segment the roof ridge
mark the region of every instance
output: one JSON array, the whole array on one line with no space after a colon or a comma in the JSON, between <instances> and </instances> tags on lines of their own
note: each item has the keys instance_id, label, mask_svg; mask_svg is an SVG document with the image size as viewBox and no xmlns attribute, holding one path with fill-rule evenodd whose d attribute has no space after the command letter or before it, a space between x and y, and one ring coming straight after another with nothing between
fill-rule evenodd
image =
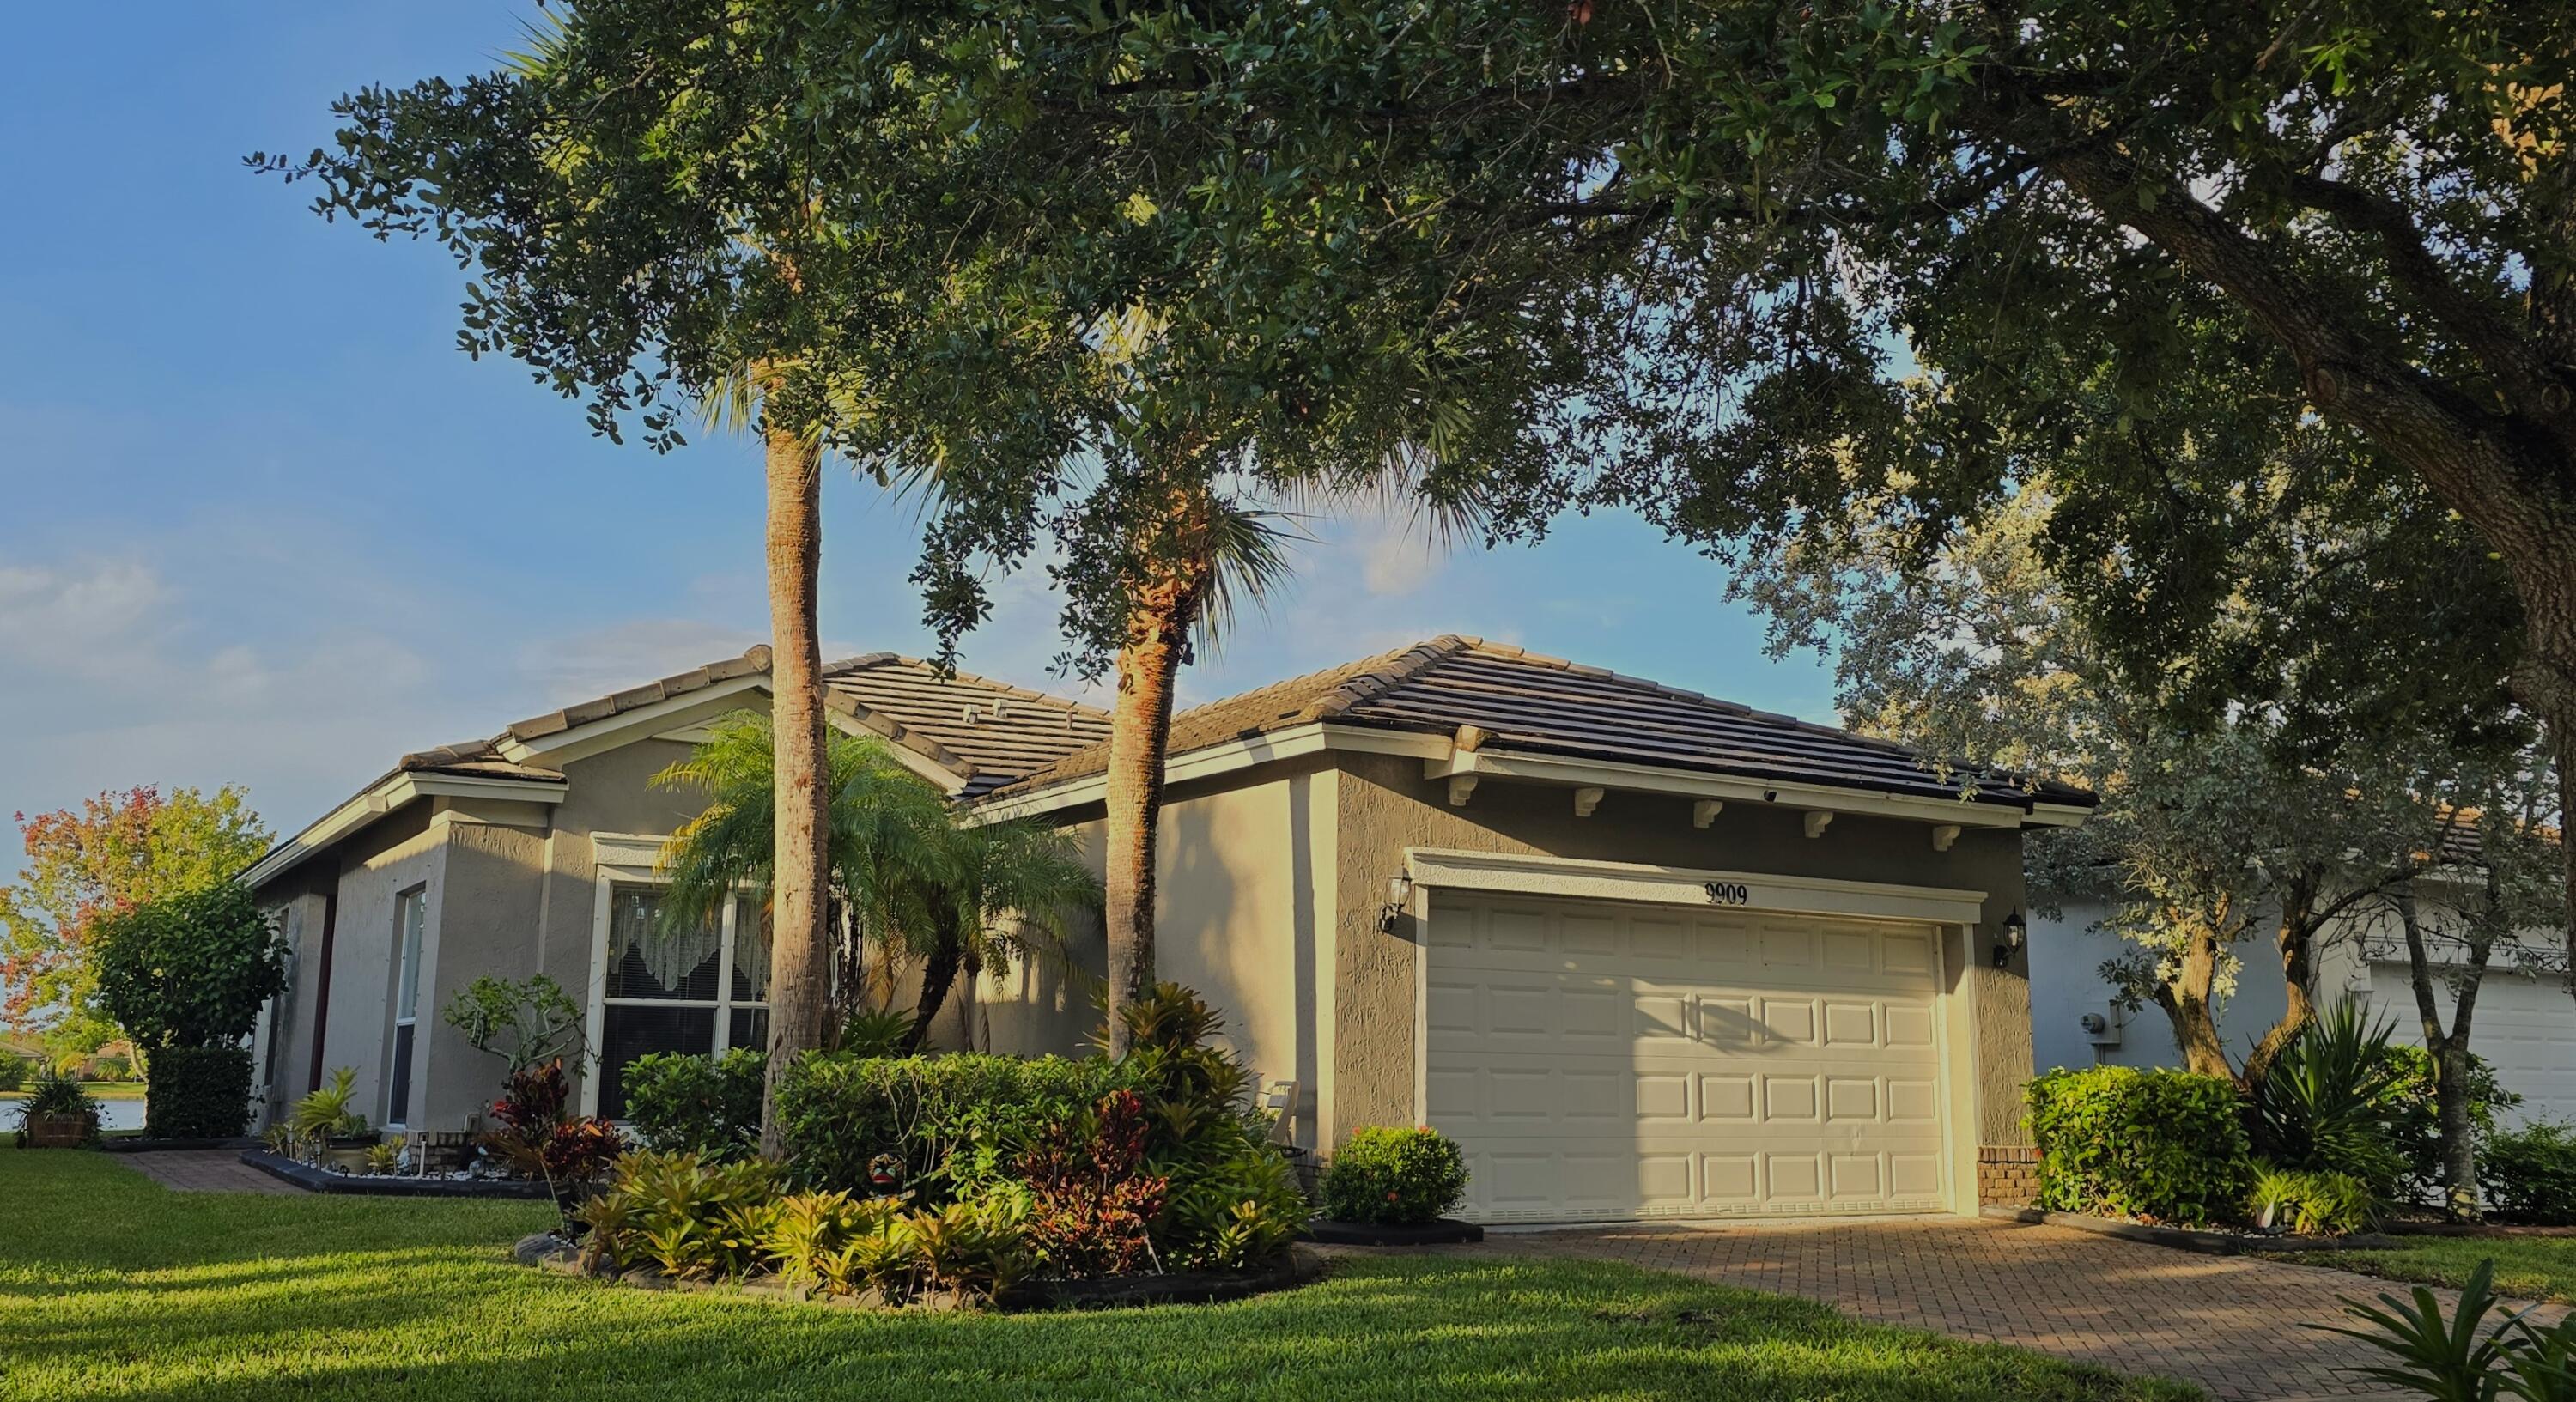
<instances>
[{"instance_id":1,"label":"roof ridge","mask_svg":"<svg viewBox=\"0 0 2576 1402\"><path fill-rule=\"evenodd\" d=\"M854 697L827 688L823 699L827 709L837 710L888 740L915 751L957 774L961 780L970 780L977 772L976 766L953 752L934 738L911 729L895 718L866 705Z\"/></svg>"}]
</instances>

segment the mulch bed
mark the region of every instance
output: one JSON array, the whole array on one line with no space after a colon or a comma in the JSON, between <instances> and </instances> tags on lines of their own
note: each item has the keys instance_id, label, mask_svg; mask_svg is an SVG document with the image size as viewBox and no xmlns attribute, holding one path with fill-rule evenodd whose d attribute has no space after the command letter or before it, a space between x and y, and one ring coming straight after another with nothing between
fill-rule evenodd
<instances>
[{"instance_id":1,"label":"mulch bed","mask_svg":"<svg viewBox=\"0 0 2576 1402\"><path fill-rule=\"evenodd\" d=\"M318 1193L430 1198L547 1199L552 1195L546 1183L522 1180L423 1178L394 1175L350 1175L319 1168L259 1149L242 1152L240 1161L285 1181Z\"/></svg>"},{"instance_id":2,"label":"mulch bed","mask_svg":"<svg viewBox=\"0 0 2576 1402\"><path fill-rule=\"evenodd\" d=\"M1005 1311L1124 1308L1164 1304L1209 1303L1239 1299L1310 1283L1322 1275L1325 1263L1317 1253L1294 1245L1273 1265L1249 1271L1176 1273L1091 1280L1025 1282L992 1304ZM541 1233L521 1240L513 1250L518 1261L562 1274L586 1275L631 1288L735 1293L845 1308L944 1311L979 1307L976 1302L940 1292L900 1306L890 1306L872 1294L845 1296L812 1292L767 1278L736 1282L676 1280L648 1266L613 1273L583 1271L577 1246L552 1233Z\"/></svg>"}]
</instances>

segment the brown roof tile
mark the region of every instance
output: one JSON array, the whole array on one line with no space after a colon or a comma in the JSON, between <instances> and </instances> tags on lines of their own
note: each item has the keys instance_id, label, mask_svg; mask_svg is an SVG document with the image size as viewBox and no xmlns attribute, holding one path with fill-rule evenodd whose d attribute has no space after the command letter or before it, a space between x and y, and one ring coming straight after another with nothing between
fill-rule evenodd
<instances>
[{"instance_id":1,"label":"brown roof tile","mask_svg":"<svg viewBox=\"0 0 2576 1402\"><path fill-rule=\"evenodd\" d=\"M1900 794L1952 797L1960 793L1958 774L1945 778L1908 747L1719 700L1695 692L1468 637L1449 635L1193 708L1173 719L1172 755L1320 720L1443 736L1469 724L1488 732L1487 746ZM2090 806L2092 795L2060 784L2026 785L2008 775L1978 775L1973 788L1976 799L2028 807L2033 799ZM1002 789L1023 791L1104 771L1106 742L1078 749Z\"/></svg>"}]
</instances>

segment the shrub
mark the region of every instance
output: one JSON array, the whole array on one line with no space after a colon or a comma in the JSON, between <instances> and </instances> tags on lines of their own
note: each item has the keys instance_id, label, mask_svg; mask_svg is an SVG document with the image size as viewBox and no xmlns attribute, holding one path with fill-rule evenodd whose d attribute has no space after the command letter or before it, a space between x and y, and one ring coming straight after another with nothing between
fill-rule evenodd
<instances>
[{"instance_id":1,"label":"shrub","mask_svg":"<svg viewBox=\"0 0 2576 1402\"><path fill-rule=\"evenodd\" d=\"M2369 1184L2346 1174L2265 1166L2258 1170L2249 1205L2257 1224L2281 1228L2302 1235L2344 1235L2370 1227L2377 1219L2380 1200Z\"/></svg>"},{"instance_id":2,"label":"shrub","mask_svg":"<svg viewBox=\"0 0 2576 1402\"><path fill-rule=\"evenodd\" d=\"M667 1274L679 1279L740 1278L761 1264L762 1243L773 1231L779 1183L776 1167L759 1159L715 1164L693 1155L637 1152L619 1158L608 1190L575 1215L592 1229L594 1250L618 1265L648 1260Z\"/></svg>"},{"instance_id":3,"label":"shrub","mask_svg":"<svg viewBox=\"0 0 2576 1402\"><path fill-rule=\"evenodd\" d=\"M925 1203L977 1195L1007 1178L1022 1153L1047 1128L1078 1116L1133 1078L1126 1069L1103 1061L968 1054L873 1059L833 1053L807 1055L792 1067L780 1087L779 1112L790 1164L808 1186L870 1192L869 1164L880 1154L894 1153L904 1165L903 1184Z\"/></svg>"},{"instance_id":4,"label":"shrub","mask_svg":"<svg viewBox=\"0 0 2576 1402\"><path fill-rule=\"evenodd\" d=\"M2481 1184L2490 1202L2502 1213L2534 1224L2559 1225L2576 1224L2576 1123L2536 1123L2517 1130L2496 1134L2489 1142L2480 1170Z\"/></svg>"},{"instance_id":5,"label":"shrub","mask_svg":"<svg viewBox=\"0 0 2576 1402\"><path fill-rule=\"evenodd\" d=\"M846 1054L862 1057L883 1057L901 1054L910 1040L915 1018L911 1013L892 1009L873 1009L860 1008L852 1011L843 1023L838 1049Z\"/></svg>"},{"instance_id":6,"label":"shrub","mask_svg":"<svg viewBox=\"0 0 2576 1402\"><path fill-rule=\"evenodd\" d=\"M1143 1100L1133 1090L1113 1090L1085 1113L1052 1122L1043 1130L1018 1164L1032 1200L1027 1233L1041 1257L1061 1274L1073 1278L1130 1274L1152 1259L1151 1223L1162 1213L1170 1180L1150 1170L1146 1162L1148 1135Z\"/></svg>"},{"instance_id":7,"label":"shrub","mask_svg":"<svg viewBox=\"0 0 2576 1402\"><path fill-rule=\"evenodd\" d=\"M145 1135L155 1138L229 1138L243 1133L249 1121L252 1071L252 1053L241 1047L172 1047L154 1053L146 1096Z\"/></svg>"},{"instance_id":8,"label":"shrub","mask_svg":"<svg viewBox=\"0 0 2576 1402\"><path fill-rule=\"evenodd\" d=\"M13 1092L24 1088L35 1064L27 1058L12 1054L0 1053L0 1092Z\"/></svg>"},{"instance_id":9,"label":"shrub","mask_svg":"<svg viewBox=\"0 0 2576 1402\"><path fill-rule=\"evenodd\" d=\"M1251 1141L1223 1160L1175 1177L1160 1226L1167 1243L1166 1256L1176 1264L1198 1268L1244 1269L1267 1262L1289 1247L1312 1213L1287 1159L1269 1144Z\"/></svg>"},{"instance_id":10,"label":"shrub","mask_svg":"<svg viewBox=\"0 0 2576 1402\"><path fill-rule=\"evenodd\" d=\"M262 1004L285 988L285 947L249 889L234 882L222 883L139 905L101 920L95 944L99 1003L139 1046L155 1057L166 1048L223 1046L234 1043L252 1030Z\"/></svg>"},{"instance_id":11,"label":"shrub","mask_svg":"<svg viewBox=\"0 0 2576 1402\"><path fill-rule=\"evenodd\" d=\"M598 1117L570 1118L554 1126L539 1154L539 1166L548 1183L560 1193L602 1180L625 1151L624 1137L614 1122Z\"/></svg>"},{"instance_id":12,"label":"shrub","mask_svg":"<svg viewBox=\"0 0 2576 1402\"><path fill-rule=\"evenodd\" d=\"M2371 1024L2357 999L2344 998L2310 1022L2273 1065L2254 1104L2259 1138L2268 1156L2287 1166L2359 1178L2382 1200L2395 1196L2407 1167L2394 1139L2396 1064L2387 1054L2391 1023Z\"/></svg>"},{"instance_id":13,"label":"shrub","mask_svg":"<svg viewBox=\"0 0 2576 1402\"><path fill-rule=\"evenodd\" d=\"M2099 1066L2051 1072L2033 1080L2026 1089L2030 1127L2040 1151L2040 1203L2050 1209L2197 1224L2230 1218L2242 1210L2254 1173L2237 1089L2231 1080L2179 1071Z\"/></svg>"},{"instance_id":14,"label":"shrub","mask_svg":"<svg viewBox=\"0 0 2576 1402\"><path fill-rule=\"evenodd\" d=\"M2380 1106L2391 1144L2405 1162L2398 1193L2407 1200L2426 1201L2440 1197L2443 1169L2434 1058L2423 1048L2405 1043L2390 1043L2384 1053L2388 1069L2388 1084ZM2468 1057L2467 1096L2472 1142L2481 1158L2496 1129L2497 1113L2521 1104L2523 1097L2501 1085L2490 1062L2473 1053Z\"/></svg>"},{"instance_id":15,"label":"shrub","mask_svg":"<svg viewBox=\"0 0 2576 1402\"><path fill-rule=\"evenodd\" d=\"M749 1048L734 1048L715 1058L683 1053L654 1053L634 1059L625 1069L626 1117L645 1146L656 1151L693 1153L710 1160L746 1157L757 1145L766 1054Z\"/></svg>"},{"instance_id":16,"label":"shrub","mask_svg":"<svg viewBox=\"0 0 2576 1402\"><path fill-rule=\"evenodd\" d=\"M460 1032L475 1049L505 1058L508 1076L535 1065L569 1056L582 1041L583 1009L554 979L542 974L514 982L485 974L457 992L442 1011L443 1021Z\"/></svg>"},{"instance_id":17,"label":"shrub","mask_svg":"<svg viewBox=\"0 0 2576 1402\"><path fill-rule=\"evenodd\" d=\"M1434 1220L1455 1207L1464 1197L1469 1173L1457 1144L1432 1129L1370 1126L1357 1129L1330 1161L1321 1186L1325 1214L1336 1220L1373 1223L1419 1223Z\"/></svg>"}]
</instances>

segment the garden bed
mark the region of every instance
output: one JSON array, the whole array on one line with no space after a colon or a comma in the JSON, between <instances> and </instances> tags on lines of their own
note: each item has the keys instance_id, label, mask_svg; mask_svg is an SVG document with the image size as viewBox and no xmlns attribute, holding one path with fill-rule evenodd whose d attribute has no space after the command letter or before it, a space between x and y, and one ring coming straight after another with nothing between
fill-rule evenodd
<instances>
[{"instance_id":1,"label":"garden bed","mask_svg":"<svg viewBox=\"0 0 2576 1402\"><path fill-rule=\"evenodd\" d=\"M353 1175L315 1167L258 1148L241 1153L240 1161L284 1181L317 1193L429 1198L550 1199L551 1191L544 1182L490 1178L413 1177L400 1175Z\"/></svg>"},{"instance_id":2,"label":"garden bed","mask_svg":"<svg viewBox=\"0 0 2576 1402\"><path fill-rule=\"evenodd\" d=\"M1271 1264L1243 1271L1201 1271L1075 1280L1031 1280L1016 1285L989 1302L1002 1311L1125 1308L1151 1305L1212 1303L1248 1298L1313 1282L1324 1275L1324 1258L1308 1248L1293 1246ZM845 1308L934 1312L977 1307L982 1302L950 1292L930 1291L908 1304L889 1304L870 1291L849 1295L831 1294L761 1276L739 1281L679 1280L651 1267L584 1269L577 1244L551 1231L521 1239L512 1253L521 1264L637 1289L729 1292Z\"/></svg>"},{"instance_id":3,"label":"garden bed","mask_svg":"<svg viewBox=\"0 0 2576 1402\"><path fill-rule=\"evenodd\" d=\"M1979 1214L1987 1219L2063 1227L2211 1255L2255 1255L2390 1249L2399 1244L2393 1236L2374 1233L2357 1233L2341 1236L2305 1236L2210 1228L2191 1228L2023 1207L1988 1205Z\"/></svg>"}]
</instances>

